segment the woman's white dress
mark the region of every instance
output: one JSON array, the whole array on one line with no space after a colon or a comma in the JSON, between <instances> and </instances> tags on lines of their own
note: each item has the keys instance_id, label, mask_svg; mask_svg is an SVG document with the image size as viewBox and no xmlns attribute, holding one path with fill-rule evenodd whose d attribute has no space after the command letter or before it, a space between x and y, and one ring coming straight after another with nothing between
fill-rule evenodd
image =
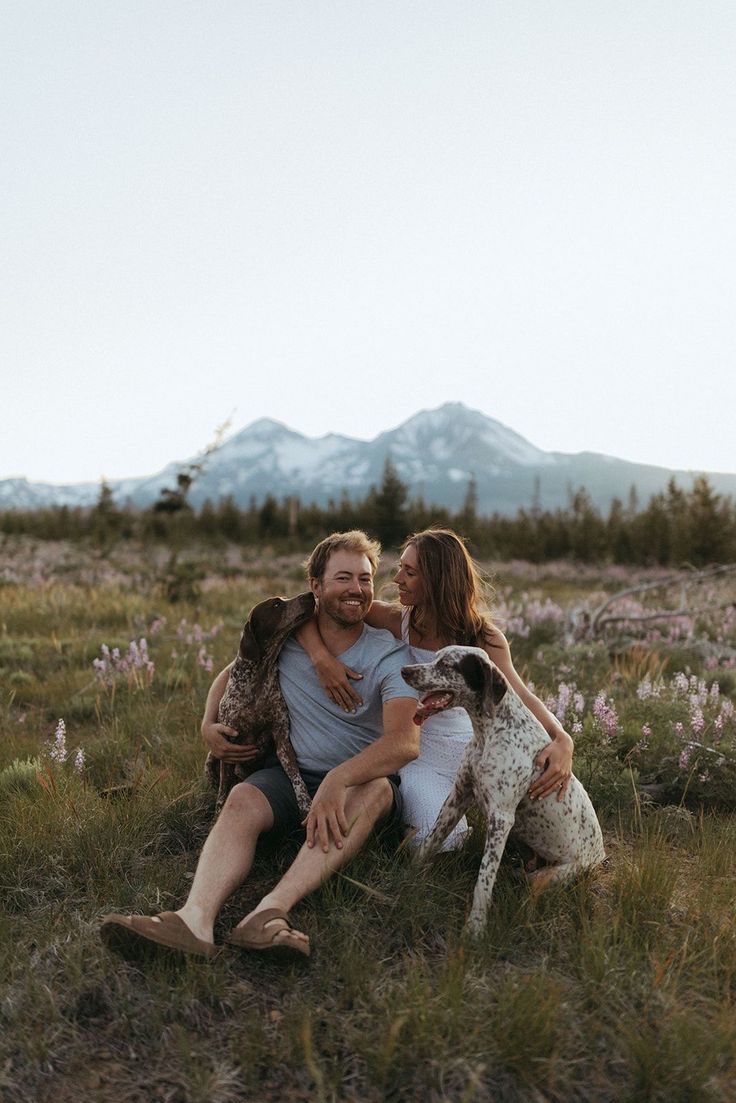
<instances>
[{"instance_id":1,"label":"woman's white dress","mask_svg":"<svg viewBox=\"0 0 736 1103\"><path fill-rule=\"evenodd\" d=\"M400 770L401 786L405 822L418 829L411 845L418 845L429 833L445 800L451 789L465 749L473 733L469 716L463 708L452 708L429 717L421 727L420 756ZM409 620L411 609L402 609L401 635L410 652L415 663L427 663L433 661L437 652L413 646L409 639ZM469 830L464 816L443 843L443 850L455 849L462 844Z\"/></svg>"}]
</instances>

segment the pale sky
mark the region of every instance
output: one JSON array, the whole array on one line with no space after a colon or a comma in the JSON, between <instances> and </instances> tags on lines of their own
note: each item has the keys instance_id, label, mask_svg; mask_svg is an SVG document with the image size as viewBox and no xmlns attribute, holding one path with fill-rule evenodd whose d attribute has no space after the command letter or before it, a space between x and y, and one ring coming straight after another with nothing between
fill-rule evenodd
<instances>
[{"instance_id":1,"label":"pale sky","mask_svg":"<svg viewBox=\"0 0 736 1103\"><path fill-rule=\"evenodd\" d=\"M65 482L147 474L203 448L231 412L234 430L267 415L313 437L332 431L368 439L423 409L457 399L498 419L544 450L591 450L670 467L736 471L736 3L705 0L259 0L3 0L0 4L0 366L3 402L0 475Z\"/></svg>"}]
</instances>

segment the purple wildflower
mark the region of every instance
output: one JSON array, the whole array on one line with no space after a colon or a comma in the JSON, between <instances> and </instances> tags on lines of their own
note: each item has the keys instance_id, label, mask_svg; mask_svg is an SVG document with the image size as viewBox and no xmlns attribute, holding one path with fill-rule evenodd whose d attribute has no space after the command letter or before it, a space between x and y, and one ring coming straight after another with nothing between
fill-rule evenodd
<instances>
[{"instance_id":1,"label":"purple wildflower","mask_svg":"<svg viewBox=\"0 0 736 1103\"><path fill-rule=\"evenodd\" d=\"M57 763L62 764L66 761L68 753L66 746L66 728L64 720L60 718L57 725L54 735L54 741L49 751L50 758Z\"/></svg>"},{"instance_id":2,"label":"purple wildflower","mask_svg":"<svg viewBox=\"0 0 736 1103\"><path fill-rule=\"evenodd\" d=\"M691 707L690 723L691 730L693 735L698 736L703 733L705 726L705 720L702 708L698 705Z\"/></svg>"},{"instance_id":3,"label":"purple wildflower","mask_svg":"<svg viewBox=\"0 0 736 1103\"><path fill-rule=\"evenodd\" d=\"M605 693L600 692L595 699L593 706L593 712L597 725L609 742L618 732L618 717L612 700L607 699Z\"/></svg>"},{"instance_id":4,"label":"purple wildflower","mask_svg":"<svg viewBox=\"0 0 736 1103\"><path fill-rule=\"evenodd\" d=\"M687 770L694 750L696 749L694 744L688 743L682 751L679 758L679 766L680 770Z\"/></svg>"}]
</instances>

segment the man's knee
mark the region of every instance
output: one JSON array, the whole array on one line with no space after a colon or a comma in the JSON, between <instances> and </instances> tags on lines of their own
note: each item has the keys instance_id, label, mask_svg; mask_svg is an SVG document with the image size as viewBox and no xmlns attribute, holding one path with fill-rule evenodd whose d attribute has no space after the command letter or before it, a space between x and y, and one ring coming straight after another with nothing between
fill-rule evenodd
<instances>
[{"instance_id":1,"label":"man's knee","mask_svg":"<svg viewBox=\"0 0 736 1103\"><path fill-rule=\"evenodd\" d=\"M268 830L273 826L274 818L270 803L262 791L245 781L233 786L225 802L220 818L232 819L243 825L251 827L259 833Z\"/></svg>"},{"instance_id":2,"label":"man's knee","mask_svg":"<svg viewBox=\"0 0 736 1103\"><path fill-rule=\"evenodd\" d=\"M387 778L377 778L360 786L356 787L356 800L375 823L389 814L393 808L394 794L393 787Z\"/></svg>"}]
</instances>

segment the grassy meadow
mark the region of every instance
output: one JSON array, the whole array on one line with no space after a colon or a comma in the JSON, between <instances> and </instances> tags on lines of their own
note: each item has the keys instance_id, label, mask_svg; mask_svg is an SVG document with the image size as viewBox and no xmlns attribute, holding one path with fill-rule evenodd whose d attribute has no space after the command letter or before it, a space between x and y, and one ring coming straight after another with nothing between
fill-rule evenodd
<instances>
[{"instance_id":1,"label":"grassy meadow","mask_svg":"<svg viewBox=\"0 0 736 1103\"><path fill-rule=\"evenodd\" d=\"M226 949L211 963L157 959L138 966L112 956L98 940L98 919L109 910L150 913L179 905L212 818L213 796L204 781L200 718L210 680L233 656L248 608L269 594L302 590L301 556L227 546L183 553L172 563L166 548L112 548L104 554L69 544L6 537L0 547L0 1099L13 1103L77 1101L191 1103L346 1101L723 1101L736 1100L736 816L736 626L734 581L716 580L698 602L718 611L617 623L603 640L574 631L580 613L636 581L657 581L655 571L495 564L498 622L508 631L518 668L563 721L576 740L575 768L599 812L609 857L605 867L575 884L531 897L521 874L524 855L508 845L484 937L464 940L462 928L482 851L481 822L461 853L444 855L424 869L377 843L294 912L312 938L313 957L298 966ZM219 937L254 904L295 852L296 840L259 854L252 875L220 917ZM621 600L620 613L641 618L669 595L650 591ZM388 556L377 589L390 596Z\"/></svg>"}]
</instances>

